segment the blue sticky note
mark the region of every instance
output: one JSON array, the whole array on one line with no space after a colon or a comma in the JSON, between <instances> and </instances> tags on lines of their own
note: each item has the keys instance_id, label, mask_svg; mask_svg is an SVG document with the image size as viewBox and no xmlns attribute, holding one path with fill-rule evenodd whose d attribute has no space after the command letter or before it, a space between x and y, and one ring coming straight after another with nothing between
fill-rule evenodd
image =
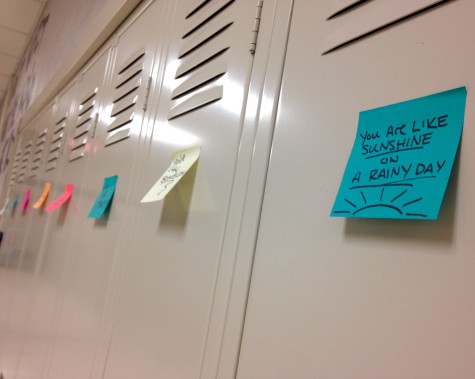
<instances>
[{"instance_id":1,"label":"blue sticky note","mask_svg":"<svg viewBox=\"0 0 475 379\"><path fill-rule=\"evenodd\" d=\"M109 206L112 200L115 190L118 178L118 175L105 178L104 181L103 187L93 206L88 215L88 218L102 218L106 210Z\"/></svg>"},{"instance_id":2,"label":"blue sticky note","mask_svg":"<svg viewBox=\"0 0 475 379\"><path fill-rule=\"evenodd\" d=\"M331 214L336 217L419 219L437 219L455 158L459 143L463 126L466 98L466 87L460 87L455 89L395 104L360 112L357 134Z\"/></svg>"}]
</instances>

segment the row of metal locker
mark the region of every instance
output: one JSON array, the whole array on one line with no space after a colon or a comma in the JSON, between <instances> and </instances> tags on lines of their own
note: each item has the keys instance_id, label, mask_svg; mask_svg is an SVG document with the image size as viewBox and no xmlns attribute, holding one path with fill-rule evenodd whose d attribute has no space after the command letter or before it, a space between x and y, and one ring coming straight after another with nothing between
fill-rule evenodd
<instances>
[{"instance_id":1,"label":"row of metal locker","mask_svg":"<svg viewBox=\"0 0 475 379\"><path fill-rule=\"evenodd\" d=\"M263 98L265 75L269 59L274 58L277 76L268 82L277 87L284 45L271 49L270 39L255 53L256 35L262 4L254 1L171 1L154 0L141 5L55 99L20 134L16 146L6 199L22 198L31 189L31 199L40 198L46 182L52 185L47 203L59 197L69 183L75 185L71 200L52 213L30 208L22 212L9 208L2 214L4 237L0 253L2 270L1 303L0 368L5 378L99 378L136 377L184 378L213 377L220 371L234 377L242 320L226 325L233 271L257 125ZM199 160L162 203L140 204L140 199L168 166L172 152L189 147L201 147ZM87 214L105 178L117 174L118 182L109 215L96 220L87 219ZM275 32L275 11L286 24L291 6L268 2L260 31L268 36ZM219 368L222 347L227 343L232 347L229 364ZM223 343L226 327L237 335ZM233 315L243 319L243 303ZM240 293L246 296L246 283Z\"/></svg>"},{"instance_id":2,"label":"row of metal locker","mask_svg":"<svg viewBox=\"0 0 475 379\"><path fill-rule=\"evenodd\" d=\"M467 0L360 1L350 0L292 1L264 0L154 0L142 4L59 95L22 131L17 147L9 199L33 189L31 197L37 200L46 182L52 183L51 200L60 195L68 183L75 186L71 201L56 212L3 212L4 238L0 252L0 370L6 378L82 378L246 379L373 378L396 379L474 378L475 300L471 290L475 281L473 175L475 161L473 95L475 53L472 47L474 2ZM437 221L331 218L330 213L357 131L360 112L461 87L468 89L462 140ZM171 153L189 147L201 147L199 160L162 202L140 204L140 200L170 164ZM108 218L90 220L86 216L105 179L117 174L117 187Z\"/></svg>"}]
</instances>

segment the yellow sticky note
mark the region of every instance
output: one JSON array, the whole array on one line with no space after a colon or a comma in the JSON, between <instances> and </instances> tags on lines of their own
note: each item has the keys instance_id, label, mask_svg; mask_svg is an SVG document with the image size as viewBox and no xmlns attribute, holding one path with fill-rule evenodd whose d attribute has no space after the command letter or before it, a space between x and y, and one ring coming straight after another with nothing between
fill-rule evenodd
<instances>
[{"instance_id":1,"label":"yellow sticky note","mask_svg":"<svg viewBox=\"0 0 475 379\"><path fill-rule=\"evenodd\" d=\"M40 198L37 200L33 206L33 208L38 209L43 205L47 198L49 194L51 187L51 183L47 182L46 181L43 192Z\"/></svg>"},{"instance_id":2,"label":"yellow sticky note","mask_svg":"<svg viewBox=\"0 0 475 379\"><path fill-rule=\"evenodd\" d=\"M159 201L163 199L167 194L181 179L199 158L201 147L194 147L188 149L175 152L172 156L172 162L170 166L145 196L141 201L142 203Z\"/></svg>"}]
</instances>

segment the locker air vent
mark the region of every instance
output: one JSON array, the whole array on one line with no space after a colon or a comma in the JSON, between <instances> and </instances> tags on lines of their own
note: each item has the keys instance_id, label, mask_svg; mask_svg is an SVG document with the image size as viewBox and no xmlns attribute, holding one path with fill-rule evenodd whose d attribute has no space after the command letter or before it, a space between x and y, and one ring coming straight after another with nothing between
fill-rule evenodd
<instances>
[{"instance_id":1,"label":"locker air vent","mask_svg":"<svg viewBox=\"0 0 475 379\"><path fill-rule=\"evenodd\" d=\"M30 158L32 147L32 141L30 140L26 145L24 149L24 151L20 164L19 172L18 177L18 183L20 183L24 182L28 167L28 165Z\"/></svg>"},{"instance_id":2,"label":"locker air vent","mask_svg":"<svg viewBox=\"0 0 475 379\"><path fill-rule=\"evenodd\" d=\"M347 0L343 1L343 2L340 0L336 2L336 6L328 17L327 20L337 17L354 10L364 4L367 3L373 0Z\"/></svg>"},{"instance_id":3,"label":"locker air vent","mask_svg":"<svg viewBox=\"0 0 475 379\"><path fill-rule=\"evenodd\" d=\"M137 107L139 96L139 90L144 84L144 78L141 76L144 69L145 51L141 50L131 56L119 69L114 80L114 90L112 106L110 115L113 120L107 129L107 133L104 145L108 146L128 138L130 135L132 124L137 111Z\"/></svg>"},{"instance_id":4,"label":"locker air vent","mask_svg":"<svg viewBox=\"0 0 475 379\"><path fill-rule=\"evenodd\" d=\"M18 174L22 156L22 152L20 149L15 155L15 157L13 163L10 181L10 186L12 186L16 182Z\"/></svg>"},{"instance_id":5,"label":"locker air vent","mask_svg":"<svg viewBox=\"0 0 475 379\"><path fill-rule=\"evenodd\" d=\"M186 17L186 27L182 35L182 45L178 57L180 61L175 77L177 84L172 93L172 103L168 118L170 120L217 101L223 97L223 86L217 82L227 71L226 51L230 48L230 28L233 23L233 16L231 6L234 0L205 1L201 0L189 11Z\"/></svg>"},{"instance_id":6,"label":"locker air vent","mask_svg":"<svg viewBox=\"0 0 475 379\"><path fill-rule=\"evenodd\" d=\"M69 162L73 161L83 157L88 147L89 138L91 129L94 127L97 101L96 97L98 90L97 86L92 93L88 93L81 101L79 108L76 122L72 132L70 143Z\"/></svg>"},{"instance_id":7,"label":"locker air vent","mask_svg":"<svg viewBox=\"0 0 475 379\"><path fill-rule=\"evenodd\" d=\"M34 149L32 162L32 166L30 171L29 178L36 178L38 175L39 170L43 159L46 140L47 131L46 129L38 136Z\"/></svg>"},{"instance_id":8,"label":"locker air vent","mask_svg":"<svg viewBox=\"0 0 475 379\"><path fill-rule=\"evenodd\" d=\"M415 17L423 14L435 8L455 0L418 0L403 2L393 1L377 1L363 0L359 1L351 0L336 0L338 6L328 17L328 30L325 31L326 37L325 45L322 55L330 53L357 42Z\"/></svg>"},{"instance_id":9,"label":"locker air vent","mask_svg":"<svg viewBox=\"0 0 475 379\"><path fill-rule=\"evenodd\" d=\"M48 171L54 170L57 166L64 141L65 137L65 132L66 120L68 115L65 114L56 122L52 131L51 143L49 148L45 170Z\"/></svg>"}]
</instances>

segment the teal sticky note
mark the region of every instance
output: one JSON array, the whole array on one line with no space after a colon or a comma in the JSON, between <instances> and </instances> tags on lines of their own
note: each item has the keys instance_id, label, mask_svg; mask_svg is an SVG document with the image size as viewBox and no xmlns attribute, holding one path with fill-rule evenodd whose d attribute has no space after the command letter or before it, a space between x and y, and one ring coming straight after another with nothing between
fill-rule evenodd
<instances>
[{"instance_id":1,"label":"teal sticky note","mask_svg":"<svg viewBox=\"0 0 475 379\"><path fill-rule=\"evenodd\" d=\"M420 219L437 219L460 141L463 126L466 98L466 87L460 87L455 89L399 103L360 112L357 134L331 214L337 217Z\"/></svg>"},{"instance_id":2,"label":"teal sticky note","mask_svg":"<svg viewBox=\"0 0 475 379\"><path fill-rule=\"evenodd\" d=\"M19 195L16 195L14 199L12 201L7 207L7 211L13 208L18 204L19 200Z\"/></svg>"},{"instance_id":3,"label":"teal sticky note","mask_svg":"<svg viewBox=\"0 0 475 379\"><path fill-rule=\"evenodd\" d=\"M103 217L104 213L111 203L115 190L118 178L117 174L116 176L106 177L104 181L103 187L94 204L88 215L88 218L99 218Z\"/></svg>"}]
</instances>

